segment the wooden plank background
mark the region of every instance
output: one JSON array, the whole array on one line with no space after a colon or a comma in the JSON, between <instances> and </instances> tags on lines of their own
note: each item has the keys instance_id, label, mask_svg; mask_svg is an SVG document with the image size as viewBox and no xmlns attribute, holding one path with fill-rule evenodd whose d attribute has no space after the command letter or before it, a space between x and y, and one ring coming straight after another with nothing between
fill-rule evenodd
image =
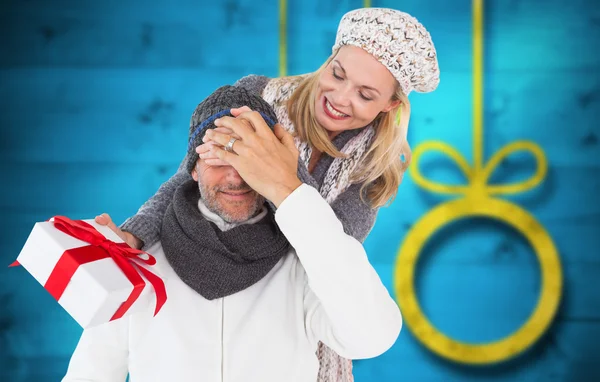
<instances>
[{"instance_id":1,"label":"wooden plank background","mask_svg":"<svg viewBox=\"0 0 600 382\"><path fill-rule=\"evenodd\" d=\"M36 0L22 1L8 0L0 4L0 189L0 266L15 259L34 222L59 214L88 219L106 210L119 222L132 215L177 168L184 154L190 114L200 101L218 87L251 73L277 76L278 64L278 1L123 0L119 1ZM600 5L590 0L490 0L485 2L485 158L512 141L530 139L544 148L550 173L538 189L507 198L536 216L554 240L559 251L565 279L564 295L557 319L545 336L531 350L514 360L494 366L474 368L444 361L424 349L405 326L396 345L380 358L355 362L355 381L587 381L600 379L600 258L600 126ZM536 258L523 236L502 225L475 218L448 226L433 238L422 254L417 283L419 300L431 321L447 334L464 341L496 340L519 327L531 312L539 295L540 279ZM409 134L413 148L424 141L438 139L454 145L469 161L472 157L472 100L471 1L421 0L377 0L372 5L403 9L421 20L434 37L442 71L441 84L434 94L411 94L413 112ZM20 382L59 381L82 330L23 269L0 268L0 380ZM288 58L290 75L316 70L330 53L339 19L346 11L362 6L362 1L288 1ZM371 260L391 292L397 251L410 227L437 204L449 199L420 190L407 174L394 203L380 211L375 227L365 244ZM527 178L536 169L531 156L519 154L504 161L493 177L495 183ZM421 168L428 177L445 182L464 182L443 156L424 156Z\"/></svg>"}]
</instances>

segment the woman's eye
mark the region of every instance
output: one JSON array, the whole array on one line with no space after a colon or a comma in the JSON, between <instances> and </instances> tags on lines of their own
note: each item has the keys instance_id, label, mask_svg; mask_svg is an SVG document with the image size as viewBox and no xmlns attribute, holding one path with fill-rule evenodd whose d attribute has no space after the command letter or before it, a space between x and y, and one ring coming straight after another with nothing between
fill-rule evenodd
<instances>
[{"instance_id":1,"label":"woman's eye","mask_svg":"<svg viewBox=\"0 0 600 382\"><path fill-rule=\"evenodd\" d=\"M333 74L334 78L336 78L338 80L342 80L343 78L337 75L336 71L334 70L333 69Z\"/></svg>"},{"instance_id":2,"label":"woman's eye","mask_svg":"<svg viewBox=\"0 0 600 382\"><path fill-rule=\"evenodd\" d=\"M373 98L366 97L363 93L359 93L360 97L364 100L367 101L371 101L372 99Z\"/></svg>"}]
</instances>

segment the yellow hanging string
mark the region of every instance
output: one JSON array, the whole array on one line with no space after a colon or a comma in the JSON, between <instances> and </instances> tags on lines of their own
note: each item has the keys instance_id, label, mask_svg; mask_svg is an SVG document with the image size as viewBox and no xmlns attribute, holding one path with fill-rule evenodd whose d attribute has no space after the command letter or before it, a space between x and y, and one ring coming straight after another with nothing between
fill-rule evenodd
<instances>
[{"instance_id":1,"label":"yellow hanging string","mask_svg":"<svg viewBox=\"0 0 600 382\"><path fill-rule=\"evenodd\" d=\"M472 4L473 8L472 12L473 22L473 117L474 137L473 142L474 164L475 172L480 171L483 163L483 111L484 107L483 92L483 85L484 77L483 68L483 41L484 37L483 22L483 5L481 0L475 0Z\"/></svg>"},{"instance_id":2,"label":"yellow hanging string","mask_svg":"<svg viewBox=\"0 0 600 382\"><path fill-rule=\"evenodd\" d=\"M283 77L287 76L287 0L279 0L279 77Z\"/></svg>"}]
</instances>

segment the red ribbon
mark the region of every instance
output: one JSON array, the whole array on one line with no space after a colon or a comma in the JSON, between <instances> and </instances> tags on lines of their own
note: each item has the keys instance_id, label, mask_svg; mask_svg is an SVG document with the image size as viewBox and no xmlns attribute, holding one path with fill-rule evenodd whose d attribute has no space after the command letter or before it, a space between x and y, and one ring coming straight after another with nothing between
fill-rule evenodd
<instances>
[{"instance_id":1,"label":"red ribbon","mask_svg":"<svg viewBox=\"0 0 600 382\"><path fill-rule=\"evenodd\" d=\"M55 228L71 236L90 244L90 246L71 249L65 251L55 266L44 286L54 298L58 301L64 292L68 284L80 265L111 257L134 287L128 298L118 309L109 321L115 320L122 317L137 299L142 292L146 284L140 274L144 275L154 288L157 300L154 316L158 313L166 301L167 297L164 282L156 275L136 263L141 262L151 266L156 264L156 259L151 255L143 251L132 248L125 243L116 243L109 240L88 223L79 220L75 221L63 216L55 216L54 221ZM147 255L147 259L140 258L141 253ZM20 265L16 260L11 266Z\"/></svg>"}]
</instances>

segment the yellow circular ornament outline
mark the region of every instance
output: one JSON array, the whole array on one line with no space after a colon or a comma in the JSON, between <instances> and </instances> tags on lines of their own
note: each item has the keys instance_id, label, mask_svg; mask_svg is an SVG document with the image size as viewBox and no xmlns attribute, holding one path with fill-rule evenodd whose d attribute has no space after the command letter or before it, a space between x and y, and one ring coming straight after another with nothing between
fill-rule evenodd
<instances>
[{"instance_id":1,"label":"yellow circular ornament outline","mask_svg":"<svg viewBox=\"0 0 600 382\"><path fill-rule=\"evenodd\" d=\"M559 306L562 286L562 275L559 257L552 240L542 226L533 216L517 205L499 199L487 198L474 203L466 197L440 205L429 212L410 230L400 251L395 269L395 290L400 303L404 320L418 340L434 353L451 360L464 363L481 364L495 363L511 358L527 349L542 335L549 326ZM537 256L541 270L541 293L534 311L526 322L517 331L501 340L483 344L471 344L454 340L437 330L425 316L419 304L414 287L415 281L415 271L420 252L430 237L442 227L451 222L470 217L489 217L511 226L524 235L532 246Z\"/></svg>"}]
</instances>

